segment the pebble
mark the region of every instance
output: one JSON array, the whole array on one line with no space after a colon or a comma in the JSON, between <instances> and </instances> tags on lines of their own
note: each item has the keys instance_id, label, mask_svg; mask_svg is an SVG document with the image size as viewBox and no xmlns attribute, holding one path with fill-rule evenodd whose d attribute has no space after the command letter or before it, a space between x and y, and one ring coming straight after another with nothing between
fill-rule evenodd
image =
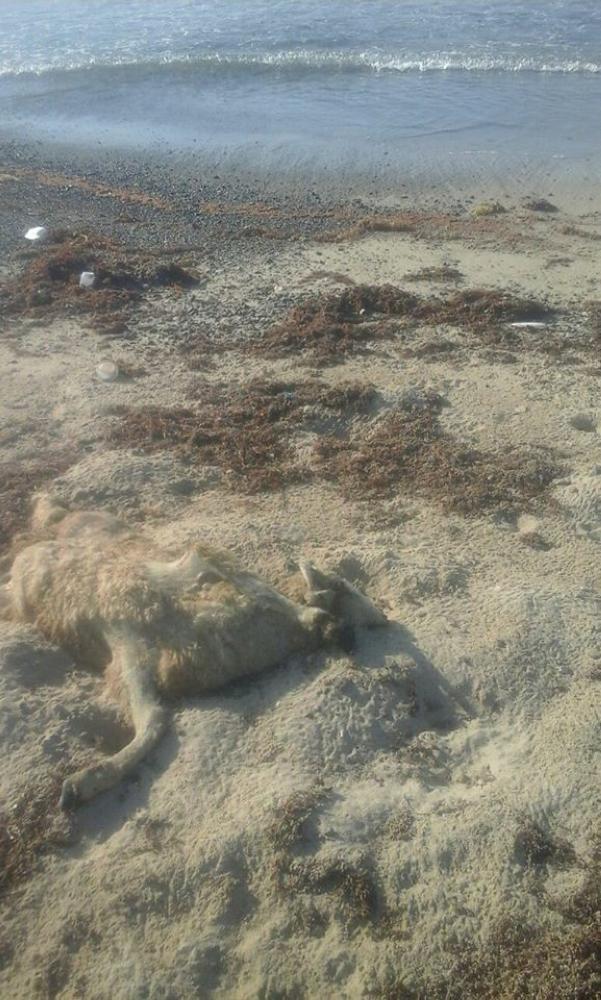
<instances>
[{"instance_id":1,"label":"pebble","mask_svg":"<svg viewBox=\"0 0 601 1000\"><path fill-rule=\"evenodd\" d=\"M570 424L574 429L585 432L594 432L596 429L596 422L590 414L582 413L577 413L572 416L569 421Z\"/></svg>"},{"instance_id":2,"label":"pebble","mask_svg":"<svg viewBox=\"0 0 601 1000\"><path fill-rule=\"evenodd\" d=\"M536 533L540 530L540 523L538 519L531 515L527 514L519 517L517 523L518 532L522 535L528 535Z\"/></svg>"}]
</instances>

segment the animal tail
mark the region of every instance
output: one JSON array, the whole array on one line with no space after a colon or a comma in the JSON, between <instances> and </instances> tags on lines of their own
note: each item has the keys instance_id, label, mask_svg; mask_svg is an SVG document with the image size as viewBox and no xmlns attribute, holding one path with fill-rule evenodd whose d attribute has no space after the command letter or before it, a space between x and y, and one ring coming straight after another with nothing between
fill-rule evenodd
<instances>
[{"instance_id":1,"label":"animal tail","mask_svg":"<svg viewBox=\"0 0 601 1000\"><path fill-rule=\"evenodd\" d=\"M167 723L167 715L159 700L155 682L155 659L144 640L132 632L111 632L106 637L113 653L113 659L118 661L122 683L127 691L135 735L131 742L114 756L99 764L82 770L67 778L63 784L60 800L61 808L66 809L90 800L100 793L113 787L134 770L156 745L163 734Z\"/></svg>"}]
</instances>

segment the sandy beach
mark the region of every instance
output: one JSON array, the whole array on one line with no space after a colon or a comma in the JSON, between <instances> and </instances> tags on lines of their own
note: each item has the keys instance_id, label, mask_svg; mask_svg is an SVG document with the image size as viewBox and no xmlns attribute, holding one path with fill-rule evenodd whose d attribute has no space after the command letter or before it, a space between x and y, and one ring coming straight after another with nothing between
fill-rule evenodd
<instances>
[{"instance_id":1,"label":"sandy beach","mask_svg":"<svg viewBox=\"0 0 601 1000\"><path fill-rule=\"evenodd\" d=\"M506 179L475 190L445 185L379 199L210 175L197 177L162 163L70 158L51 150L6 144L0 164L0 554L5 575L25 533L31 495L45 489L73 508L108 509L176 553L197 538L229 550L285 593L300 557L340 573L367 593L391 620L388 628L360 635L356 651L312 654L208 698L177 702L168 734L131 782L70 813L58 809L60 781L80 763L112 753L128 741L128 727L98 678L29 628L0 619L0 887L0 993L11 998L385 998L590 998L601 995L599 830L601 447L600 197L581 187L546 190ZM22 233L43 222L53 234L43 246L27 247ZM105 276L92 293L77 288L79 272L89 267ZM102 362L115 363L120 376L109 383L97 375Z\"/></svg>"}]
</instances>

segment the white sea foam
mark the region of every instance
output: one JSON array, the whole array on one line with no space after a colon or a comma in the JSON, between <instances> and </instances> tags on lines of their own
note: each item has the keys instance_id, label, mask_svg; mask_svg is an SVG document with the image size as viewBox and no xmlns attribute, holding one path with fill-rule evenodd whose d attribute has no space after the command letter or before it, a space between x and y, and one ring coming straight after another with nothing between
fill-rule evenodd
<instances>
[{"instance_id":1,"label":"white sea foam","mask_svg":"<svg viewBox=\"0 0 601 1000\"><path fill-rule=\"evenodd\" d=\"M543 58L525 57L468 55L459 53L407 54L305 50L301 49L264 53L235 54L216 52L198 56L166 52L154 58L132 58L129 53L115 54L109 57L88 56L82 59L80 53L64 54L62 58L37 62L29 61L16 66L13 60L0 63L0 76L42 75L47 73L116 68L135 71L149 71L166 67L203 71L225 70L234 73L275 70L303 72L354 72L394 73L479 72L574 74L601 74L601 63L583 60L549 61Z\"/></svg>"},{"instance_id":2,"label":"white sea foam","mask_svg":"<svg viewBox=\"0 0 601 1000\"><path fill-rule=\"evenodd\" d=\"M260 70L398 72L530 72L572 74L601 72L601 8L597 0L508 0L394 0L303 0L302 4L271 0L165 0L161 4L140 0L104 0L86 5L60 0L2 0L0 20L0 74L39 73L104 66L190 65L200 72L225 66L230 72Z\"/></svg>"}]
</instances>

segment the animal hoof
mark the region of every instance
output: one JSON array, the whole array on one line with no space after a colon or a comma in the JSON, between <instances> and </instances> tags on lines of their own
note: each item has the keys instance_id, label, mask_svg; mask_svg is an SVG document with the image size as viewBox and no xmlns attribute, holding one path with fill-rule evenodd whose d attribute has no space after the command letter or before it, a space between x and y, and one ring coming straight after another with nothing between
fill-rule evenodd
<instances>
[{"instance_id":1,"label":"animal hoof","mask_svg":"<svg viewBox=\"0 0 601 1000\"><path fill-rule=\"evenodd\" d=\"M63 784L59 801L59 807L63 810L68 810L74 808L78 803L78 796L75 785L70 779L66 779Z\"/></svg>"}]
</instances>

